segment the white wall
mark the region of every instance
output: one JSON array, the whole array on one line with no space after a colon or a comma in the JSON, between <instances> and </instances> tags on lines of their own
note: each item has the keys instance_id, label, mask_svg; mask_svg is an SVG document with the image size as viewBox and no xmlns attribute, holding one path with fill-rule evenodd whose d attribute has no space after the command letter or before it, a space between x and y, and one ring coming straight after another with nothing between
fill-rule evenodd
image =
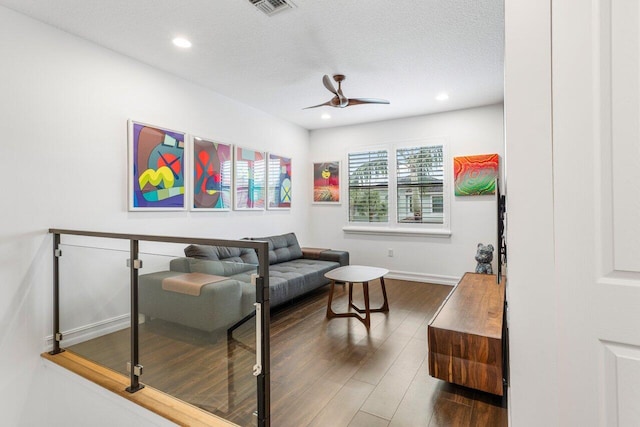
<instances>
[{"instance_id":1,"label":"white wall","mask_svg":"<svg viewBox=\"0 0 640 427\"><path fill-rule=\"evenodd\" d=\"M505 6L506 27L505 76L505 106L507 209L507 243L509 248L507 294L509 305L508 319L510 335L510 390L509 406L511 418L510 426L562 426L559 415L563 411L557 404L563 397L558 393L560 372L558 365L558 285L555 281L554 268L554 210L553 155L551 107L551 2L507 0Z\"/></svg>"},{"instance_id":2,"label":"white wall","mask_svg":"<svg viewBox=\"0 0 640 427\"><path fill-rule=\"evenodd\" d=\"M23 426L27 427L48 425L53 427L66 426L111 427L149 427L156 426L167 427L176 426L176 424L156 414L146 410L134 403L124 399L112 392L71 373L66 369L42 359L38 366L38 382L29 389L27 397L29 404L23 411L16 422L6 421L3 417L3 426Z\"/></svg>"},{"instance_id":3,"label":"white wall","mask_svg":"<svg viewBox=\"0 0 640 427\"><path fill-rule=\"evenodd\" d=\"M72 385L64 374L50 374L39 357L44 348L44 336L51 334L51 238L46 231L50 227L138 233L230 238L295 231L303 243L309 239L307 220L310 205L304 202L312 179L302 168L309 163L307 131L185 81L104 49L0 7L2 66L0 70L0 152L6 184L2 192L2 220L0 224L0 341L0 404L3 425L45 425L48 414L59 421L66 418L63 414L74 413L81 419L96 421L97 416L104 425L122 425L122 416L112 408L120 406L117 399L104 403L104 396ZM289 211L209 213L169 212L128 212L126 206L127 122L128 118L252 148L290 155L293 160L293 208Z\"/></svg>"},{"instance_id":4,"label":"white wall","mask_svg":"<svg viewBox=\"0 0 640 427\"><path fill-rule=\"evenodd\" d=\"M504 146L502 104L483 107L353 126L311 131L311 159L316 162L335 160L342 160L342 202L341 206L311 205L310 214L312 241L319 246L345 249L351 251L351 263L375 265L387 268L392 271L392 276L427 280L438 283L455 283L466 271L474 271L476 266L475 256L477 243L496 244L496 205L495 196L454 197L452 184L448 188L451 204L450 237L358 235L344 233L342 227L347 225L348 209L348 193L345 188L347 172L346 165L348 152L386 144L409 141L427 141L433 138L444 138L448 153L448 180L453 181L452 158L456 156L497 153L503 158ZM394 257L387 257L389 247L394 250Z\"/></svg>"}]
</instances>

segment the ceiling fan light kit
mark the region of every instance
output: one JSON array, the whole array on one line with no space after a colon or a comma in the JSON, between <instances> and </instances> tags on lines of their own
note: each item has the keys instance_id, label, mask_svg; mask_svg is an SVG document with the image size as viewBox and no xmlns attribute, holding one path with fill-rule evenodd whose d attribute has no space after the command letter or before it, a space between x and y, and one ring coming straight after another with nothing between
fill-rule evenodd
<instances>
[{"instance_id":1,"label":"ceiling fan light kit","mask_svg":"<svg viewBox=\"0 0 640 427\"><path fill-rule=\"evenodd\" d=\"M345 75L338 74L333 75L333 79L338 85L337 91L331 80L331 78L325 74L322 80L325 88L335 95L332 99L324 103L304 108L305 109L315 108L323 106L330 106L336 108L344 108L348 106L367 104L390 104L389 100L370 98L347 98L343 93L341 87L341 83L346 79Z\"/></svg>"}]
</instances>

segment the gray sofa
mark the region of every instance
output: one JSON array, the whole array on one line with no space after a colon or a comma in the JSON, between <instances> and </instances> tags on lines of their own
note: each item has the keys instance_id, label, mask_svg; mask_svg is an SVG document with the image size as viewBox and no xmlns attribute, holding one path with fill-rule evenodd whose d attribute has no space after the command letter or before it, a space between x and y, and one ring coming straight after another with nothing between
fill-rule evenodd
<instances>
[{"instance_id":1,"label":"gray sofa","mask_svg":"<svg viewBox=\"0 0 640 427\"><path fill-rule=\"evenodd\" d=\"M251 314L254 310L255 288L251 283L251 274L257 273L258 257L253 249L216 246L191 245L184 249L186 257L171 259L169 271L162 271L139 276L139 311L147 317L161 319L209 332L226 330ZM349 252L332 250L302 250L294 233L249 239L267 241L269 245L269 282L270 304L273 308L329 283L324 274L332 269L349 264ZM186 273L201 273L218 276L217 282L203 285L198 296L163 289L163 279L180 276Z\"/></svg>"}]
</instances>

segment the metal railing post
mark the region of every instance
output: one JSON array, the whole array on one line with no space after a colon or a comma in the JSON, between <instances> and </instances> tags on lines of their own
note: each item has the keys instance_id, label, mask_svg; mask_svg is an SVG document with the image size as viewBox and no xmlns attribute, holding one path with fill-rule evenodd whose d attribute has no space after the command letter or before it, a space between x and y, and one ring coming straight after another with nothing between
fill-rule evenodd
<instances>
[{"instance_id":1,"label":"metal railing post","mask_svg":"<svg viewBox=\"0 0 640 427\"><path fill-rule=\"evenodd\" d=\"M53 349L48 353L52 355L58 354L64 351L64 350L60 348L60 342L62 339L62 335L60 332L60 312L59 289L59 259L61 255L61 250L59 249L60 241L60 233L54 233L53 236Z\"/></svg>"},{"instance_id":2,"label":"metal railing post","mask_svg":"<svg viewBox=\"0 0 640 427\"><path fill-rule=\"evenodd\" d=\"M129 266L130 270L131 306L131 360L128 366L130 377L130 386L126 388L127 392L134 393L145 387L139 382L139 378L142 374L142 367L139 363L139 328L138 293L138 269L142 267L142 262L138 259L139 253L139 241L132 239L130 242L130 253Z\"/></svg>"},{"instance_id":3,"label":"metal railing post","mask_svg":"<svg viewBox=\"0 0 640 427\"><path fill-rule=\"evenodd\" d=\"M262 371L257 377L258 401L257 399L258 413L258 427L270 427L270 322L269 278L268 244L264 242L257 250L259 261L259 274L260 278L256 282L256 302L260 304L261 308L260 312L256 314L261 316L261 355Z\"/></svg>"}]
</instances>

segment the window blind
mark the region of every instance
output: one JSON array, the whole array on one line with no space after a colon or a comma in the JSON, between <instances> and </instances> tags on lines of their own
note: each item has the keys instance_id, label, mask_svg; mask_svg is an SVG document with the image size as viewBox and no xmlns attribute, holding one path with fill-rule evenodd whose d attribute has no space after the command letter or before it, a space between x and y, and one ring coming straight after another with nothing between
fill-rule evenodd
<instances>
[{"instance_id":1,"label":"window blind","mask_svg":"<svg viewBox=\"0 0 640 427\"><path fill-rule=\"evenodd\" d=\"M442 224L444 219L443 192L444 173L443 160L443 149L442 145L416 147L396 149L396 182L398 223L437 223Z\"/></svg>"},{"instance_id":2,"label":"window blind","mask_svg":"<svg viewBox=\"0 0 640 427\"><path fill-rule=\"evenodd\" d=\"M379 150L349 154L348 168L349 178L349 221L356 222L388 222L388 183L389 179L388 168L388 155L386 150Z\"/></svg>"}]
</instances>

